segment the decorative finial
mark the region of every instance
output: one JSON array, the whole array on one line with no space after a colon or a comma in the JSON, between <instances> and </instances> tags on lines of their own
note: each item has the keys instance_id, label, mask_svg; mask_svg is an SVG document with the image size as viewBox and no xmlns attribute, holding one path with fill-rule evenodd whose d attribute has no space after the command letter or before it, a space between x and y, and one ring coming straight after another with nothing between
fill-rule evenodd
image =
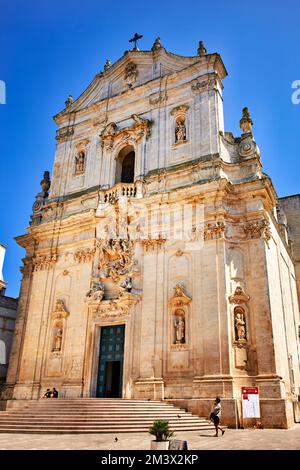
<instances>
[{"instance_id":1,"label":"decorative finial","mask_svg":"<svg viewBox=\"0 0 300 470\"><path fill-rule=\"evenodd\" d=\"M108 59L107 59L104 65L104 71L107 71L111 66L111 61Z\"/></svg>"},{"instance_id":2,"label":"decorative finial","mask_svg":"<svg viewBox=\"0 0 300 470\"><path fill-rule=\"evenodd\" d=\"M71 95L70 94L65 102L66 107L69 107L73 102L73 96Z\"/></svg>"},{"instance_id":3,"label":"decorative finial","mask_svg":"<svg viewBox=\"0 0 300 470\"><path fill-rule=\"evenodd\" d=\"M157 50L158 50L163 47L161 43L160 37L157 37L155 40L151 49L153 52Z\"/></svg>"},{"instance_id":4,"label":"decorative finial","mask_svg":"<svg viewBox=\"0 0 300 470\"><path fill-rule=\"evenodd\" d=\"M244 107L242 111L242 117L240 120L240 128L242 129L243 133L248 133L252 131L253 122L250 115L248 108L249 107Z\"/></svg>"},{"instance_id":5,"label":"decorative finial","mask_svg":"<svg viewBox=\"0 0 300 470\"><path fill-rule=\"evenodd\" d=\"M199 48L198 46L197 52L198 56L200 56L201 57L206 55L207 51L204 45L204 42L202 41L199 42Z\"/></svg>"},{"instance_id":6,"label":"decorative finial","mask_svg":"<svg viewBox=\"0 0 300 470\"><path fill-rule=\"evenodd\" d=\"M139 51L139 48L137 46L137 41L143 37L143 35L139 35L138 33L135 33L133 37L129 40L130 44L132 42L134 42L134 46L132 50L135 51Z\"/></svg>"},{"instance_id":7,"label":"decorative finial","mask_svg":"<svg viewBox=\"0 0 300 470\"><path fill-rule=\"evenodd\" d=\"M45 171L44 174L43 178L40 183L40 185L44 194L44 197L48 197L48 193L51 183L50 179L50 175L49 171Z\"/></svg>"}]
</instances>

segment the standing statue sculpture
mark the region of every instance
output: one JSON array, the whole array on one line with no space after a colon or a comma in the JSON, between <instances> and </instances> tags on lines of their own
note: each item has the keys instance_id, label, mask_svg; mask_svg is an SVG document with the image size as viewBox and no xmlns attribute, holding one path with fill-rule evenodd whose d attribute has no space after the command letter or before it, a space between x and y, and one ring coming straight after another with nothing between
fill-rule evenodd
<instances>
[{"instance_id":1,"label":"standing statue sculpture","mask_svg":"<svg viewBox=\"0 0 300 470\"><path fill-rule=\"evenodd\" d=\"M61 351L62 344L63 330L62 328L57 328L55 333L54 340L54 344L53 351Z\"/></svg>"},{"instance_id":2,"label":"standing statue sculpture","mask_svg":"<svg viewBox=\"0 0 300 470\"><path fill-rule=\"evenodd\" d=\"M237 336L237 340L245 340L246 338L246 324L244 320L243 315L242 313L237 313L235 317L235 325Z\"/></svg>"},{"instance_id":3,"label":"standing statue sculpture","mask_svg":"<svg viewBox=\"0 0 300 470\"><path fill-rule=\"evenodd\" d=\"M186 139L186 128L185 124L183 120L178 119L176 122L175 135L175 139L176 143L180 142L184 142Z\"/></svg>"},{"instance_id":4,"label":"standing statue sculpture","mask_svg":"<svg viewBox=\"0 0 300 470\"><path fill-rule=\"evenodd\" d=\"M77 155L75 161L75 172L76 174L83 173L84 171L84 167L85 155L84 151L79 151Z\"/></svg>"},{"instance_id":5,"label":"standing statue sculpture","mask_svg":"<svg viewBox=\"0 0 300 470\"><path fill-rule=\"evenodd\" d=\"M176 342L177 344L181 343L185 343L185 322L183 317L179 316L177 320L175 319L174 325L175 327L175 332Z\"/></svg>"}]
</instances>

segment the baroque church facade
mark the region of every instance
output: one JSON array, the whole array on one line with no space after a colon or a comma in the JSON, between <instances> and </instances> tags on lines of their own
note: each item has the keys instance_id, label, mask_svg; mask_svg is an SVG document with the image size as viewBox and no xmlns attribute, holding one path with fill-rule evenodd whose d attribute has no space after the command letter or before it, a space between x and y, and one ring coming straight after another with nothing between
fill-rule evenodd
<instances>
[{"instance_id":1,"label":"baroque church facade","mask_svg":"<svg viewBox=\"0 0 300 470\"><path fill-rule=\"evenodd\" d=\"M218 394L222 399L224 424L235 426L241 420L241 387L257 386L259 390L262 425L266 427L288 427L295 421L300 382L299 361L299 308L298 299L299 265L289 237L292 230L298 237L296 218L300 205L291 206L288 197L281 206L271 180L262 170L259 150L252 133L252 120L246 107L240 120L241 136L224 131L222 88L227 72L219 54L208 53L201 41L195 57L184 57L168 52L157 38L150 51L130 50L111 66L109 60L77 100L68 97L65 109L54 117L58 126L56 152L51 181L49 173L45 172L27 233L17 238L17 242L26 250L17 321L6 385L2 397L8 400L36 400L50 385L58 388L62 397L113 397L166 400L179 404L200 415L208 416L212 401Z\"/></svg>"}]
</instances>

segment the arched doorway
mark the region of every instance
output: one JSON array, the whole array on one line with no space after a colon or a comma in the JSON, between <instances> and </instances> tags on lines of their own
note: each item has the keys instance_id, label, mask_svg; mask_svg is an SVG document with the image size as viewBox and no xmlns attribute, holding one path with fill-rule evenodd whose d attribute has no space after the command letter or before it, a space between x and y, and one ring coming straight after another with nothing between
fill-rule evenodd
<instances>
[{"instance_id":1,"label":"arched doorway","mask_svg":"<svg viewBox=\"0 0 300 470\"><path fill-rule=\"evenodd\" d=\"M123 183L133 183L134 181L135 154L133 146L130 145L125 147L120 151L116 160L116 167L115 184L122 182Z\"/></svg>"}]
</instances>

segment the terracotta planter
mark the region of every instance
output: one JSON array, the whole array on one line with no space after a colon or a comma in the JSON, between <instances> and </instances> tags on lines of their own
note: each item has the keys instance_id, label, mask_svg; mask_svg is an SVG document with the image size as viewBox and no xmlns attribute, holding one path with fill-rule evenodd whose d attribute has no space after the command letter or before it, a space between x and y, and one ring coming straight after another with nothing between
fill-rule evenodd
<instances>
[{"instance_id":1,"label":"terracotta planter","mask_svg":"<svg viewBox=\"0 0 300 470\"><path fill-rule=\"evenodd\" d=\"M169 448L169 441L160 441L152 440L150 449L153 450L168 450Z\"/></svg>"}]
</instances>

